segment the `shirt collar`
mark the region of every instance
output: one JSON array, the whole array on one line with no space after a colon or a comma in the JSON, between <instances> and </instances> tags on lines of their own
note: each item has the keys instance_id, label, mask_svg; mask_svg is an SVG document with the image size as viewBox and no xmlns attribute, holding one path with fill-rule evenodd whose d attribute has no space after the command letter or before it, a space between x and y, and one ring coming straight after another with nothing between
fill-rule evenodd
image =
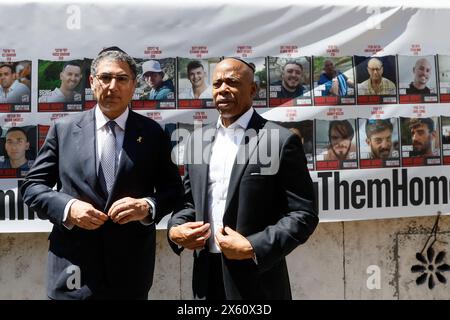
<instances>
[{"instance_id":1,"label":"shirt collar","mask_svg":"<svg viewBox=\"0 0 450 320\"><path fill-rule=\"evenodd\" d=\"M243 129L247 129L248 125L249 122L252 116L254 111L253 107L252 107L243 114L233 123L227 128L225 129L234 129L238 127L240 127ZM217 129L222 128L220 127L225 128L222 123L221 118L221 116L219 116L216 126Z\"/></svg>"},{"instance_id":2,"label":"shirt collar","mask_svg":"<svg viewBox=\"0 0 450 320\"><path fill-rule=\"evenodd\" d=\"M107 116L103 114L98 105L95 108L95 116L96 126L97 130L103 127L107 122L111 120ZM129 111L128 106L123 113L118 117L114 120L119 127L123 130L125 130L125 126L129 113Z\"/></svg>"}]
</instances>

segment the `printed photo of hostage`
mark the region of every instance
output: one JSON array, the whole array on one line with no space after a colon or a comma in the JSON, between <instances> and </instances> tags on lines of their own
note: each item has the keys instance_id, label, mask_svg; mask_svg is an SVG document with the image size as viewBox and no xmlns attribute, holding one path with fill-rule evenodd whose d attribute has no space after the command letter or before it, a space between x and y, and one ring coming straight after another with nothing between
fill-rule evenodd
<instances>
[{"instance_id":1,"label":"printed photo of hostage","mask_svg":"<svg viewBox=\"0 0 450 320\"><path fill-rule=\"evenodd\" d=\"M395 118L389 119L358 119L359 129L359 136L360 168L372 168L395 167L400 166L399 141L398 124Z\"/></svg>"},{"instance_id":2,"label":"printed photo of hostage","mask_svg":"<svg viewBox=\"0 0 450 320\"><path fill-rule=\"evenodd\" d=\"M83 68L83 60L61 61L53 61L39 60L38 65L38 111L83 111L84 95Z\"/></svg>"},{"instance_id":3,"label":"printed photo of hostage","mask_svg":"<svg viewBox=\"0 0 450 320\"><path fill-rule=\"evenodd\" d=\"M9 62L11 63L0 62L0 112L26 112L31 111L31 101L30 97L31 81L31 61L21 61L19 62Z\"/></svg>"},{"instance_id":4,"label":"printed photo of hostage","mask_svg":"<svg viewBox=\"0 0 450 320\"><path fill-rule=\"evenodd\" d=\"M441 115L442 141L443 162L444 165L449 165L450 163L450 117L442 116Z\"/></svg>"},{"instance_id":5,"label":"printed photo of hostage","mask_svg":"<svg viewBox=\"0 0 450 320\"><path fill-rule=\"evenodd\" d=\"M0 144L0 178L7 178L24 177L32 165L36 156L36 126L24 126L22 127L17 127L3 128Z\"/></svg>"},{"instance_id":6,"label":"printed photo of hostage","mask_svg":"<svg viewBox=\"0 0 450 320\"><path fill-rule=\"evenodd\" d=\"M312 104L311 85L311 57L287 58L269 57L269 68L270 90L269 107L286 106L307 106Z\"/></svg>"},{"instance_id":7,"label":"printed photo of hostage","mask_svg":"<svg viewBox=\"0 0 450 320\"><path fill-rule=\"evenodd\" d=\"M395 56L391 55L392 56L374 57L355 56L357 84L357 100L358 104L388 104L397 103L396 68Z\"/></svg>"},{"instance_id":8,"label":"printed photo of hostage","mask_svg":"<svg viewBox=\"0 0 450 320\"><path fill-rule=\"evenodd\" d=\"M175 88L174 77L176 73L175 68L176 63L174 58L168 58L164 59L154 59L150 60L142 59L135 59L138 67L137 83L135 92L131 104L132 108L136 110L141 109L171 109L175 108Z\"/></svg>"},{"instance_id":9,"label":"printed photo of hostage","mask_svg":"<svg viewBox=\"0 0 450 320\"><path fill-rule=\"evenodd\" d=\"M435 58L432 54L428 56L421 56L417 57L413 56L398 56L399 82L399 95L400 103L434 103L438 102L437 85L436 77Z\"/></svg>"},{"instance_id":10,"label":"printed photo of hostage","mask_svg":"<svg viewBox=\"0 0 450 320\"><path fill-rule=\"evenodd\" d=\"M418 118L400 118L401 134L402 166L420 166L439 165L441 164L440 151L440 139L439 135L440 129L438 117Z\"/></svg>"},{"instance_id":11,"label":"printed photo of hostage","mask_svg":"<svg viewBox=\"0 0 450 320\"><path fill-rule=\"evenodd\" d=\"M307 166L309 170L314 170L314 137L313 139L314 131L314 120L304 120L302 121L290 122L277 121L273 121L276 123L288 129L292 132L298 135L301 139L302 144L303 148L307 161Z\"/></svg>"},{"instance_id":12,"label":"printed photo of hostage","mask_svg":"<svg viewBox=\"0 0 450 320\"><path fill-rule=\"evenodd\" d=\"M178 104L178 108L182 109L187 108L214 108L212 97L211 75L215 65L219 62L220 58L199 59L199 60L183 58L178 58Z\"/></svg>"},{"instance_id":13,"label":"printed photo of hostage","mask_svg":"<svg viewBox=\"0 0 450 320\"><path fill-rule=\"evenodd\" d=\"M253 107L260 108L264 108L268 106L267 101L267 62L266 58L262 57L260 58L239 58L248 63L255 70L254 75L254 81L256 85L256 91L255 95L253 99Z\"/></svg>"},{"instance_id":14,"label":"printed photo of hostage","mask_svg":"<svg viewBox=\"0 0 450 320\"><path fill-rule=\"evenodd\" d=\"M355 119L347 119L345 120L316 120L315 128L316 144L316 170L328 170L351 169L358 168L357 151L357 143L355 125Z\"/></svg>"},{"instance_id":15,"label":"printed photo of hostage","mask_svg":"<svg viewBox=\"0 0 450 320\"><path fill-rule=\"evenodd\" d=\"M353 60L351 56L345 56L343 57L313 57L314 101L314 105L338 105L355 104L354 73Z\"/></svg>"},{"instance_id":16,"label":"printed photo of hostage","mask_svg":"<svg viewBox=\"0 0 450 320\"><path fill-rule=\"evenodd\" d=\"M439 74L438 80L439 84L439 88L440 102L442 103L446 103L450 102L450 55L438 55L437 57L438 61L439 69L438 75Z\"/></svg>"}]
</instances>

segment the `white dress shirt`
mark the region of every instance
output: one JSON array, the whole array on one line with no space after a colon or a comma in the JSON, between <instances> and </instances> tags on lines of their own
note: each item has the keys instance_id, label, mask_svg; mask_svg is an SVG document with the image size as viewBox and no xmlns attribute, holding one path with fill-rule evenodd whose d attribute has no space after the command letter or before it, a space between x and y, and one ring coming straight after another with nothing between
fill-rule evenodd
<instances>
[{"instance_id":1,"label":"white dress shirt","mask_svg":"<svg viewBox=\"0 0 450 320\"><path fill-rule=\"evenodd\" d=\"M108 133L107 129L106 129L108 121L111 121L107 116L102 113L100 109L97 104L94 110L95 114L96 142L96 164L97 162L96 169L97 175L98 175L100 160L104 143ZM118 169L118 165L122 154L122 149L124 138L126 123L129 114L129 110L127 107L124 112L118 117L114 119L116 126L114 127L116 136L116 153L118 153L117 158L118 160L116 168ZM72 199L66 204L63 217L64 225L70 229L74 227L66 222L68 213L71 206L77 199ZM145 199L151 207L152 217L151 221L153 221L155 214L155 204L150 199L146 198ZM148 219L141 221L145 226L151 223Z\"/></svg>"},{"instance_id":2,"label":"white dress shirt","mask_svg":"<svg viewBox=\"0 0 450 320\"><path fill-rule=\"evenodd\" d=\"M210 85L208 85L206 89L202 92L198 98L196 98L192 87L187 90L188 91L182 92L181 91L179 98L182 99L212 99L212 86Z\"/></svg>"},{"instance_id":3,"label":"white dress shirt","mask_svg":"<svg viewBox=\"0 0 450 320\"><path fill-rule=\"evenodd\" d=\"M231 174L238 150L246 129L254 111L252 107L232 124L228 128L224 127L220 117L218 118L216 136L211 149L211 154L208 178L208 216L211 227L211 236L208 240L210 253L219 253L220 249L215 242L214 236L218 228L223 226L223 218Z\"/></svg>"}]
</instances>

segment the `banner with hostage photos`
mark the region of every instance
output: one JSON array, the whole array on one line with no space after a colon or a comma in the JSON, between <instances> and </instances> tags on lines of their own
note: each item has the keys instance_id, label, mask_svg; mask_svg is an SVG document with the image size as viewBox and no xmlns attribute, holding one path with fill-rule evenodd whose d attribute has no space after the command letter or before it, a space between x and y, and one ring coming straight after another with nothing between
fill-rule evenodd
<instances>
[{"instance_id":1,"label":"banner with hostage photos","mask_svg":"<svg viewBox=\"0 0 450 320\"><path fill-rule=\"evenodd\" d=\"M5 34L15 34L14 38L0 38L0 205L0 232L34 232L50 230L51 224L25 205L18 190L33 163L53 121L95 107L96 103L90 84L95 71L92 61L102 48L116 44L134 57L137 64L136 89L129 108L158 122L172 139L172 160L177 163L182 174L186 135L195 129L217 121L212 92L214 67L224 57L239 57L255 67L254 79L257 88L252 105L258 113L297 134L302 140L308 168L313 179L321 221L357 220L443 214L450 213L450 103L450 45L438 39L440 32L449 28L450 9L440 4L431 8L401 7L371 4L371 8L320 4L315 7L301 2L295 5L284 3L252 7L252 12L243 9L245 5L232 1L204 6L183 5L183 10L173 10L170 3L159 5L158 16L147 17L155 11L150 4L138 3L125 5L98 3L94 6L63 3L0 5L0 17L4 22ZM276 12L288 8L294 25ZM104 12L118 12L113 22ZM52 42L38 41L44 33ZM323 28L314 27L319 19L324 22ZM158 227L165 228L166 217ZM19 14L30 19L15 19ZM418 26L425 32L415 33ZM42 14L49 18L43 23Z\"/></svg>"}]
</instances>

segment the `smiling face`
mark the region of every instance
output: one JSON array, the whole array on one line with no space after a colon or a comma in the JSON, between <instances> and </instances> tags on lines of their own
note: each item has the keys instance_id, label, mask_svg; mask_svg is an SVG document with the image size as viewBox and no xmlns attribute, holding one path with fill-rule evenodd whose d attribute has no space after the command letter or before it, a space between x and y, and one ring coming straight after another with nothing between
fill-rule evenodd
<instances>
[{"instance_id":1,"label":"smiling face","mask_svg":"<svg viewBox=\"0 0 450 320\"><path fill-rule=\"evenodd\" d=\"M234 59L226 59L217 64L213 76L213 98L215 105L221 116L222 122L225 126L230 125L252 106L252 98L256 92L256 85L253 80L253 73L250 68L243 63Z\"/></svg>"},{"instance_id":2,"label":"smiling face","mask_svg":"<svg viewBox=\"0 0 450 320\"><path fill-rule=\"evenodd\" d=\"M295 91L296 89L300 84L301 79L303 72L302 68L299 65L295 64L286 64L283 69L282 76L281 75L282 81L283 87L284 87L289 91Z\"/></svg>"},{"instance_id":3,"label":"smiling face","mask_svg":"<svg viewBox=\"0 0 450 320\"><path fill-rule=\"evenodd\" d=\"M67 65L64 69L60 74L61 86L64 90L71 91L73 91L78 84L80 83L81 77L81 69L79 66L71 65Z\"/></svg>"},{"instance_id":4,"label":"smiling face","mask_svg":"<svg viewBox=\"0 0 450 320\"><path fill-rule=\"evenodd\" d=\"M91 75L90 78L91 87L95 97L102 112L110 119L115 119L123 113L127 107L133 95L135 89L136 83L131 70L127 62L123 61L117 61L109 59L104 59L98 63L96 76ZM116 78L111 79L109 84L102 83L97 77L95 77L100 75L123 76L128 78L129 81L125 83L119 83Z\"/></svg>"},{"instance_id":5,"label":"smiling face","mask_svg":"<svg viewBox=\"0 0 450 320\"><path fill-rule=\"evenodd\" d=\"M419 89L421 89L425 87L430 77L432 69L430 63L425 59L419 59L416 63L414 69L413 67L414 77L414 86Z\"/></svg>"},{"instance_id":6,"label":"smiling face","mask_svg":"<svg viewBox=\"0 0 450 320\"><path fill-rule=\"evenodd\" d=\"M203 67L199 67L190 70L188 76L193 88L197 88L202 87L205 83L206 72L204 71Z\"/></svg>"}]
</instances>

